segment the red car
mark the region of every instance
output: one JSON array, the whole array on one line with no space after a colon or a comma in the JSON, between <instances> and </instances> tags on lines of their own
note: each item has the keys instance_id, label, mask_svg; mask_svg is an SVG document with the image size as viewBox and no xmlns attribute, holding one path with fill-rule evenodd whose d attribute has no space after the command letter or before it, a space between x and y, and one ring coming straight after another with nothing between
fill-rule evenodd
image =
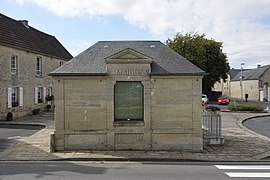
<instances>
[{"instance_id":1,"label":"red car","mask_svg":"<svg viewBox=\"0 0 270 180\"><path fill-rule=\"evenodd\" d=\"M226 96L222 95L218 97L218 105L225 104L226 105L230 103L230 99Z\"/></svg>"}]
</instances>

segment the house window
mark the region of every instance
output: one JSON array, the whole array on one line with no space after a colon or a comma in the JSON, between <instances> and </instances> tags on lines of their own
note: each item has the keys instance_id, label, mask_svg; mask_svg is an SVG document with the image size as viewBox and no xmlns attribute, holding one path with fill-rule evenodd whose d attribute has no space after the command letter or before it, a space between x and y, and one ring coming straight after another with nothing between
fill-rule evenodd
<instances>
[{"instance_id":1,"label":"house window","mask_svg":"<svg viewBox=\"0 0 270 180\"><path fill-rule=\"evenodd\" d=\"M63 61L60 61L60 68L63 64Z\"/></svg>"},{"instance_id":2,"label":"house window","mask_svg":"<svg viewBox=\"0 0 270 180\"><path fill-rule=\"evenodd\" d=\"M36 62L36 74L37 76L41 76L42 74L42 58L41 57L37 57Z\"/></svg>"},{"instance_id":3,"label":"house window","mask_svg":"<svg viewBox=\"0 0 270 180\"><path fill-rule=\"evenodd\" d=\"M38 97L37 95L38 99L38 103L43 103L43 96L42 98L43 92L43 87L38 87Z\"/></svg>"},{"instance_id":4,"label":"house window","mask_svg":"<svg viewBox=\"0 0 270 180\"><path fill-rule=\"evenodd\" d=\"M35 99L35 104L37 104L42 103L46 101L46 94L47 96L46 92L47 88L45 87L35 87L35 97L34 101Z\"/></svg>"},{"instance_id":5,"label":"house window","mask_svg":"<svg viewBox=\"0 0 270 180\"><path fill-rule=\"evenodd\" d=\"M258 83L259 88L263 88L263 84L262 80L259 80Z\"/></svg>"},{"instance_id":6,"label":"house window","mask_svg":"<svg viewBox=\"0 0 270 180\"><path fill-rule=\"evenodd\" d=\"M19 106L19 88L17 87L12 87L11 95L12 107L16 107Z\"/></svg>"},{"instance_id":7,"label":"house window","mask_svg":"<svg viewBox=\"0 0 270 180\"><path fill-rule=\"evenodd\" d=\"M17 74L18 72L18 65L17 56L12 56L11 59L11 74Z\"/></svg>"},{"instance_id":8,"label":"house window","mask_svg":"<svg viewBox=\"0 0 270 180\"><path fill-rule=\"evenodd\" d=\"M7 92L7 101L8 99L7 103L9 109L10 108L20 106L22 107L23 105L23 87L8 87Z\"/></svg>"},{"instance_id":9,"label":"house window","mask_svg":"<svg viewBox=\"0 0 270 180\"><path fill-rule=\"evenodd\" d=\"M116 82L114 89L114 111L115 121L127 121L132 120L143 121L144 113L144 88L141 82Z\"/></svg>"}]
</instances>

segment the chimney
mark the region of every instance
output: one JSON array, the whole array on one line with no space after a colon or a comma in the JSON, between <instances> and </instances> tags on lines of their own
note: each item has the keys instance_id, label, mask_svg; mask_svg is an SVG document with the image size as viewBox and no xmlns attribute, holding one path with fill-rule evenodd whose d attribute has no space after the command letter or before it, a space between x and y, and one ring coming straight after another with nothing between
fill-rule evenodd
<instances>
[{"instance_id":1,"label":"chimney","mask_svg":"<svg viewBox=\"0 0 270 180\"><path fill-rule=\"evenodd\" d=\"M257 68L260 68L262 66L259 64L257 64Z\"/></svg>"},{"instance_id":2,"label":"chimney","mask_svg":"<svg viewBox=\"0 0 270 180\"><path fill-rule=\"evenodd\" d=\"M18 20L27 28L29 28L28 21L26 20Z\"/></svg>"}]
</instances>

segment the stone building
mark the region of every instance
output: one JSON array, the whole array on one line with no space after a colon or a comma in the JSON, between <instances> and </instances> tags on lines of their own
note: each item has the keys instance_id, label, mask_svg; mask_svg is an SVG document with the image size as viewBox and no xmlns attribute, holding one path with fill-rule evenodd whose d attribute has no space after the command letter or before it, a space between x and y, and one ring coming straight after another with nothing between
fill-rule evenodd
<instances>
[{"instance_id":1,"label":"stone building","mask_svg":"<svg viewBox=\"0 0 270 180\"><path fill-rule=\"evenodd\" d=\"M55 97L55 131L51 138L52 148L57 151L62 150L151 150L184 150L196 152L203 149L201 114L201 99L202 77L206 73L159 41L100 41L50 74L54 77Z\"/></svg>"},{"instance_id":2,"label":"stone building","mask_svg":"<svg viewBox=\"0 0 270 180\"><path fill-rule=\"evenodd\" d=\"M270 65L264 66L262 66L258 65L258 67L254 69L250 69L242 71L242 88L243 98L245 98L246 93L248 96L248 100L259 101L270 101ZM241 85L240 87L241 72L240 72L232 79L231 80L231 97L234 98L240 98L241 96Z\"/></svg>"},{"instance_id":3,"label":"stone building","mask_svg":"<svg viewBox=\"0 0 270 180\"><path fill-rule=\"evenodd\" d=\"M227 78L225 82L223 79L220 79L220 82L217 82L215 83L213 88L212 89L213 92L217 92L219 94L225 95L229 97L231 97L231 79L232 79L242 70L240 69L236 69L232 68L227 75Z\"/></svg>"},{"instance_id":4,"label":"stone building","mask_svg":"<svg viewBox=\"0 0 270 180\"><path fill-rule=\"evenodd\" d=\"M245 98L246 94L248 96L248 100L259 101L270 101L270 65L262 66L258 65L258 67L253 69L243 69L242 72L242 88L241 85L241 69L231 69L229 75L229 76L226 82L221 81L221 82L215 84L213 89L212 90L228 96L231 98L237 99L241 99L241 97ZM242 94L241 96L241 92L242 90Z\"/></svg>"},{"instance_id":5,"label":"stone building","mask_svg":"<svg viewBox=\"0 0 270 180\"><path fill-rule=\"evenodd\" d=\"M44 33L29 26L27 20L18 21L10 18L0 13L0 94L0 119L5 121L7 112L12 112L15 117L22 116L30 112L35 108L44 108L46 105L45 97L52 92L52 77L48 76L48 73L52 71L61 65L66 61L72 58L70 54L60 43L55 37Z\"/></svg>"}]
</instances>

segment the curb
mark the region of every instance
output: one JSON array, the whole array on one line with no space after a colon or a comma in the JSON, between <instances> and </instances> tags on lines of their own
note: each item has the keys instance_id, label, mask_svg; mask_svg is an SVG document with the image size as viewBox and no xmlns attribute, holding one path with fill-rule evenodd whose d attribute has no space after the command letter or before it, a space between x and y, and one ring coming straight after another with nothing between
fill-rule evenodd
<instances>
[{"instance_id":1,"label":"curb","mask_svg":"<svg viewBox=\"0 0 270 180\"><path fill-rule=\"evenodd\" d=\"M244 122L251 119L263 117L269 117L270 115L268 114L266 115L262 115L249 117L244 119L237 119L237 121L236 122L239 127L239 128L244 129L244 130L250 132L248 133L254 134L263 138L263 139L267 139L268 141L269 137L263 135L251 130L251 129L248 128L243 125L243 121ZM270 160L264 160L262 159L266 158L270 156L270 149L269 149L264 152L260 154L258 154L252 157L257 159L258 159L258 160L267 162Z\"/></svg>"},{"instance_id":2,"label":"curb","mask_svg":"<svg viewBox=\"0 0 270 180\"><path fill-rule=\"evenodd\" d=\"M203 160L197 159L199 160L193 159L180 159L154 158L62 158L64 159L48 160L51 161L91 161L102 161L107 162L105 161L120 162L186 162L211 163L219 162L228 163L237 162L241 163L250 162L270 162L270 160L231 160Z\"/></svg>"},{"instance_id":3,"label":"curb","mask_svg":"<svg viewBox=\"0 0 270 180\"><path fill-rule=\"evenodd\" d=\"M255 132L256 131L253 131L250 129L244 126L243 123L244 122L251 119L256 118L265 117L269 117L270 115L270 114L266 114L268 115L263 115L253 116L243 119L237 119L236 117L237 121L236 122L238 126L242 129L244 129L244 130L249 132L249 133L257 135L263 137L265 139L269 139L269 137L263 135Z\"/></svg>"},{"instance_id":4,"label":"curb","mask_svg":"<svg viewBox=\"0 0 270 180\"><path fill-rule=\"evenodd\" d=\"M2 123L0 120L0 125L14 125L29 126L41 126L43 130L45 127L46 129L46 125L41 123L28 123L14 122L6 121L8 122L3 121Z\"/></svg>"}]
</instances>

